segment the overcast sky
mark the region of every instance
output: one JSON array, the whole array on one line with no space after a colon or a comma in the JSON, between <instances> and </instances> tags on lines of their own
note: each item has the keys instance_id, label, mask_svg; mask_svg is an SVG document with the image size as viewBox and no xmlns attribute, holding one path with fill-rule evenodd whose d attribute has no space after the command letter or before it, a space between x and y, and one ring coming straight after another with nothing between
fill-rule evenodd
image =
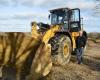
<instances>
[{"instance_id":1,"label":"overcast sky","mask_svg":"<svg viewBox=\"0 0 100 80\"><path fill-rule=\"evenodd\" d=\"M89 32L100 32L100 13L99 13L95 15L95 12L98 12L94 10L97 4L100 4L100 1L96 2L94 1L96 0L0 0L0 32L27 32L31 31L31 27L30 24L32 21L41 22L49 23L50 21L48 19L48 14L49 14L48 10L55 8L65 7L74 8L80 8L81 10L81 16L83 17L84 21L84 29Z\"/></svg>"}]
</instances>

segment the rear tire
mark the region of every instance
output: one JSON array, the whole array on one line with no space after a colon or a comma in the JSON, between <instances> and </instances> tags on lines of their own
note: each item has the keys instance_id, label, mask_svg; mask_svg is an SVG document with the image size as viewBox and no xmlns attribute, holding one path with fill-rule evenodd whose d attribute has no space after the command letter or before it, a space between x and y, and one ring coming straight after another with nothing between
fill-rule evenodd
<instances>
[{"instance_id":1,"label":"rear tire","mask_svg":"<svg viewBox=\"0 0 100 80\"><path fill-rule=\"evenodd\" d=\"M65 35L58 35L60 34L57 35L50 40L51 48L52 60L53 64L58 65L63 65L67 64L70 60L72 48L71 43L71 41L69 37Z\"/></svg>"}]
</instances>

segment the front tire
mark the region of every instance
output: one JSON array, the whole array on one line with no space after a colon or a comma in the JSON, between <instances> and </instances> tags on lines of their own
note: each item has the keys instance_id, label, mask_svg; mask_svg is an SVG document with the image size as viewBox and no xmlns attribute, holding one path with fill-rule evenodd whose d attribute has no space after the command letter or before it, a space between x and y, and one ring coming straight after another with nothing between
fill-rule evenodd
<instances>
[{"instance_id":1,"label":"front tire","mask_svg":"<svg viewBox=\"0 0 100 80\"><path fill-rule=\"evenodd\" d=\"M71 43L71 41L69 37L65 35L57 35L50 40L51 48L52 60L53 64L59 65L63 65L67 64L70 60L72 48Z\"/></svg>"}]
</instances>

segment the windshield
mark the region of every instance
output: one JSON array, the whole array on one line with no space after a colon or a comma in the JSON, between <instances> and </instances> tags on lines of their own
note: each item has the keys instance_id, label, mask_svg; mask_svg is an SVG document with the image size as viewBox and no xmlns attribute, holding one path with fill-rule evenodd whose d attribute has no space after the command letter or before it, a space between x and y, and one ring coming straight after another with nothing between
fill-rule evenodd
<instances>
[{"instance_id":1,"label":"windshield","mask_svg":"<svg viewBox=\"0 0 100 80\"><path fill-rule=\"evenodd\" d=\"M67 21L67 16L65 12L54 12L56 13L51 13L51 24L60 24L65 22L63 21Z\"/></svg>"}]
</instances>

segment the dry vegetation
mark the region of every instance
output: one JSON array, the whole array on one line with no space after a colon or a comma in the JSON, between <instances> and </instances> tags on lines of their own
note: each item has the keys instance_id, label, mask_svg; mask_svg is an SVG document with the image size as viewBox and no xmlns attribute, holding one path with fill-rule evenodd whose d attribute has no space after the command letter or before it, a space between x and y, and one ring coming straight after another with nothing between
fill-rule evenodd
<instances>
[{"instance_id":1,"label":"dry vegetation","mask_svg":"<svg viewBox=\"0 0 100 80\"><path fill-rule=\"evenodd\" d=\"M96 43L98 43L99 42L100 44L100 33L98 33L94 32L93 34L93 32L88 34L88 38L95 42Z\"/></svg>"}]
</instances>

